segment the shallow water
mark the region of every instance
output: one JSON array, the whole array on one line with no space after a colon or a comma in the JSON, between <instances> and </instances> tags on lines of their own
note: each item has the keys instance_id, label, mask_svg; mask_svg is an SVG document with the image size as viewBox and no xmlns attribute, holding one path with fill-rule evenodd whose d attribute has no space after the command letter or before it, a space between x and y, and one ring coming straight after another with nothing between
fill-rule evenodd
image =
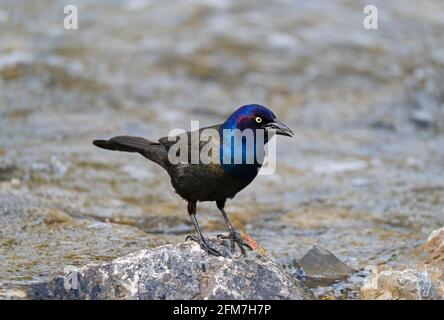
<instances>
[{"instance_id":1,"label":"shallow water","mask_svg":"<svg viewBox=\"0 0 444 320\"><path fill-rule=\"evenodd\" d=\"M421 254L420 248L430 231L444 225L444 91L442 87L444 66L443 3L439 1L423 1L419 7L414 1L373 1L379 10L379 30L369 32L362 27L364 1L311 1L307 3L288 1L183 1L172 3L151 0L113 1L70 1L79 7L79 31L63 30L63 3L46 0L33 3L6 0L0 3L0 260L0 281L3 287L25 285L65 266L107 260L139 249L182 240L192 229L182 200L173 192L166 173L135 154L109 153L91 146L91 139L120 134L139 135L154 139L167 134L171 128L189 128L189 120L200 120L202 126L220 122L239 105L255 102L267 105L296 132L294 139L278 137L278 163L276 175L259 177L226 206L234 224L245 230L289 269L314 243L320 243L361 273L346 282L316 289L320 297L357 298L364 267L370 264L389 264L395 266L413 263ZM223 221L212 203L199 205L199 219L207 234L223 231Z\"/></svg>"}]
</instances>

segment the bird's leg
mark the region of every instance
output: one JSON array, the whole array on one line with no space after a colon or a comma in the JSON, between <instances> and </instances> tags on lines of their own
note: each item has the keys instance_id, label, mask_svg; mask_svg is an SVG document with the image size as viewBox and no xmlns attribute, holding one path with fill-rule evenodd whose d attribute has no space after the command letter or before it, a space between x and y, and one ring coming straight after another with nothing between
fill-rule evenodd
<instances>
[{"instance_id":1,"label":"bird's leg","mask_svg":"<svg viewBox=\"0 0 444 320\"><path fill-rule=\"evenodd\" d=\"M208 253L216 256L220 256L222 254L216 250L210 247L202 234L196 218L196 202L192 201L188 201L188 212L190 216L192 222L195 228L197 235L190 235L186 237L185 241L190 240L194 241L200 244L201 248L207 252Z\"/></svg>"},{"instance_id":2,"label":"bird's leg","mask_svg":"<svg viewBox=\"0 0 444 320\"><path fill-rule=\"evenodd\" d=\"M218 235L217 237L221 239L226 239L231 240L231 249L233 253L235 250L235 244L236 242L240 249L242 254L245 255L246 253L244 247L244 246L251 250L252 250L251 246L247 243L244 240L241 235L237 232L236 232L229 219L224 209L225 204L225 200L221 201L217 201L217 206L223 216L227 226L229 230L229 234L227 235Z\"/></svg>"}]
</instances>

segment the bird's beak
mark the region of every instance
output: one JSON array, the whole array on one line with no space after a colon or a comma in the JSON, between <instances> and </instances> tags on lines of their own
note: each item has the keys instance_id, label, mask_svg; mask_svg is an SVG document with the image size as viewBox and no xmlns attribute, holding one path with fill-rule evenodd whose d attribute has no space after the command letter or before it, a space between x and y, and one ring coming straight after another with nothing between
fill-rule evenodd
<instances>
[{"instance_id":1,"label":"bird's beak","mask_svg":"<svg viewBox=\"0 0 444 320\"><path fill-rule=\"evenodd\" d=\"M265 125L265 129L270 130L275 130L277 135L282 135L292 137L294 133L293 132L289 127L280 121L276 119L274 121L269 123Z\"/></svg>"}]
</instances>

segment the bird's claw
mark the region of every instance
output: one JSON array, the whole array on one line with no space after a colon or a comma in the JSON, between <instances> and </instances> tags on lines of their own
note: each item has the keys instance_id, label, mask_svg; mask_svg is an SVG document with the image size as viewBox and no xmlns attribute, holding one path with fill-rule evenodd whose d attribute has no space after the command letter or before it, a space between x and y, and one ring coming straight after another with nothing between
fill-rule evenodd
<instances>
[{"instance_id":1,"label":"bird's claw","mask_svg":"<svg viewBox=\"0 0 444 320\"><path fill-rule=\"evenodd\" d=\"M244 246L248 248L250 250L252 250L252 247L246 242L245 241L240 234L234 231L232 231L227 235L220 234L216 236L219 239L226 240L230 240L231 242L231 250L233 254L235 251L235 245L237 244L239 247L241 251L242 255L246 255L246 250L245 252Z\"/></svg>"},{"instance_id":2,"label":"bird's claw","mask_svg":"<svg viewBox=\"0 0 444 320\"><path fill-rule=\"evenodd\" d=\"M185 240L186 241L190 240L198 243L204 251L205 251L209 254L216 256L221 256L221 253L215 249L209 246L207 242L199 237L195 235L188 235Z\"/></svg>"}]
</instances>

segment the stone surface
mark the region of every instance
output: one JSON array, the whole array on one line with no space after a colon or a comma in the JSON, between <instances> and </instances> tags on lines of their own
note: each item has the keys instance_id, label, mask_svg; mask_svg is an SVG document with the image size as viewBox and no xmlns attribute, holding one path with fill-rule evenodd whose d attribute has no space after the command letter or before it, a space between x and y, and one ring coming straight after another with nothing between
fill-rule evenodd
<instances>
[{"instance_id":1,"label":"stone surface","mask_svg":"<svg viewBox=\"0 0 444 320\"><path fill-rule=\"evenodd\" d=\"M432 233L422 248L429 253L428 257L419 263L414 267L410 267L403 270L392 270L387 267L372 268L372 274L361 289L361 295L363 299L407 299L416 300L439 299L444 299L444 228L440 228Z\"/></svg>"},{"instance_id":2,"label":"stone surface","mask_svg":"<svg viewBox=\"0 0 444 320\"><path fill-rule=\"evenodd\" d=\"M350 267L340 260L331 252L327 249L319 245L314 245L302 258L298 260L298 265L302 268L304 276L314 280L331 281L343 279L355 272L356 270Z\"/></svg>"},{"instance_id":3,"label":"stone surface","mask_svg":"<svg viewBox=\"0 0 444 320\"><path fill-rule=\"evenodd\" d=\"M429 256L425 259L424 263L424 267L431 275L433 279L443 281L444 284L444 227L432 232L432 233L423 247L424 250L429 253Z\"/></svg>"},{"instance_id":4,"label":"stone surface","mask_svg":"<svg viewBox=\"0 0 444 320\"><path fill-rule=\"evenodd\" d=\"M66 276L58 275L47 282L33 285L28 290L27 296L31 299L310 299L314 298L311 292L298 280L284 271L280 265L271 258L256 251L249 251L246 258L236 253L232 255L227 244L211 240L212 246L223 252L221 257L210 256L201 249L197 243L187 242L176 245L165 245L149 250L142 250L114 260L108 263L96 264L90 264L72 271Z\"/></svg>"},{"instance_id":5,"label":"stone surface","mask_svg":"<svg viewBox=\"0 0 444 320\"><path fill-rule=\"evenodd\" d=\"M422 272L412 269L407 269L402 271L394 270L386 270L379 272L375 269L370 279L361 289L362 299L382 299L393 300L402 299L417 300L442 299L442 297L439 293L439 289L436 284L432 280L427 272Z\"/></svg>"}]
</instances>

